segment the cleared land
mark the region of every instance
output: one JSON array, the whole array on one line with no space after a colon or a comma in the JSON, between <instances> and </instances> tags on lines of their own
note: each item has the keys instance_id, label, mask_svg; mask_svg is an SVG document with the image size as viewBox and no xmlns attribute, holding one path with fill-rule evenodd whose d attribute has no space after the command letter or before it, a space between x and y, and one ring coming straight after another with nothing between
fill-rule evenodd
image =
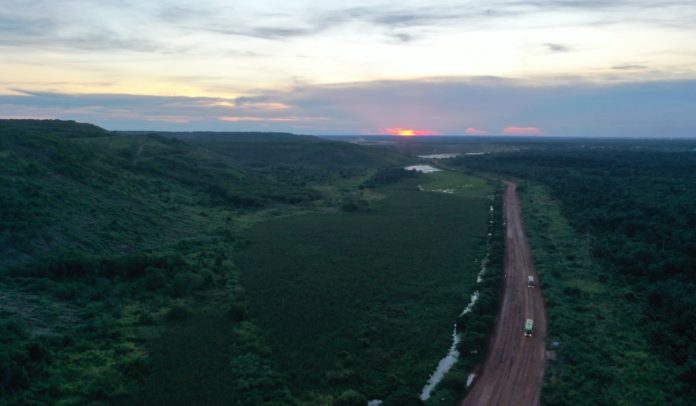
<instances>
[{"instance_id":1,"label":"cleared land","mask_svg":"<svg viewBox=\"0 0 696 406\"><path fill-rule=\"evenodd\" d=\"M539 287L533 288L527 287L527 276L538 278L532 259L529 243L522 223L521 208L514 183L507 183L505 196L506 242L504 291L500 313L490 345L488 356L474 385L461 405L538 405L544 373L545 357L546 317L543 299ZM524 323L527 318L534 319L534 332L530 338L523 335Z\"/></svg>"}]
</instances>

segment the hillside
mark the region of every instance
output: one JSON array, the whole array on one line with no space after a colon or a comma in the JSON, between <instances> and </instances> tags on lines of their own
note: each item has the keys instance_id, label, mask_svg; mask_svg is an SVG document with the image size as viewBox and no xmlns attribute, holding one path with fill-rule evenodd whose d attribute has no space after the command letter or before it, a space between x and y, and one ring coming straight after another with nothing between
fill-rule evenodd
<instances>
[{"instance_id":1,"label":"hillside","mask_svg":"<svg viewBox=\"0 0 696 406\"><path fill-rule=\"evenodd\" d=\"M306 169L312 168L317 169L321 168L321 172L348 171L355 171L359 168L381 166L385 164L400 165L406 162L404 156L396 153L390 149L375 147L370 148L345 142L338 142L315 137L280 133L171 133L171 136L187 141L193 145L200 146L210 149L250 166L281 169L286 169L300 166Z\"/></svg>"},{"instance_id":2,"label":"hillside","mask_svg":"<svg viewBox=\"0 0 696 406\"><path fill-rule=\"evenodd\" d=\"M83 250L100 254L130 254L150 249L160 250L178 241L193 237L197 232L214 227L210 212L229 210L235 212L281 205L311 204L323 198L314 186L354 176L366 175L371 168L388 165L396 159L382 159L379 154L358 146L290 135L255 138L256 134L219 135L205 134L173 139L171 134L141 134L113 133L91 125L59 121L6 120L0 123L0 204L5 208L0 215L0 264L6 266L50 253ZM331 170L317 171L327 160L332 163ZM260 158L267 160L264 168L256 165ZM293 165L277 168L280 164L289 162Z\"/></svg>"},{"instance_id":3,"label":"hillside","mask_svg":"<svg viewBox=\"0 0 696 406\"><path fill-rule=\"evenodd\" d=\"M379 168L392 165L394 161L350 144L319 141L283 134L283 149L301 151L311 143L313 156L322 157L322 151L343 154L351 166L350 170L338 163L320 175L311 157L294 158L293 170L247 164L255 159L242 153L230 154L203 139L180 139L164 133L114 133L91 125L64 121L0 120L0 281L0 347L1 397L6 404L46 403L73 404L115 402L137 403L137 399L123 400L148 378L156 388L166 370L184 376L188 394L220 403L235 397L255 405L259 396L290 397L282 375L274 371L261 330L248 320L243 290L233 256L245 240L246 229L263 219L309 211L336 210L348 192ZM243 382L223 371L233 359L254 361L243 369L259 386L239 398L233 384ZM273 139L245 152L254 156L283 156ZM190 347L193 366L178 370L170 365L185 365L181 350ZM190 375L202 363L210 366L209 375ZM245 134L236 142L250 145L257 135ZM231 326L220 334L219 325Z\"/></svg>"},{"instance_id":4,"label":"hillside","mask_svg":"<svg viewBox=\"0 0 696 406\"><path fill-rule=\"evenodd\" d=\"M14 132L4 126L2 138L2 178L0 185L2 205L7 208L2 215L3 242L0 263L9 264L14 261L50 252L74 250L85 250L96 253L126 254L160 246L178 236L185 238L208 222L200 214L192 216L192 210L223 205L236 209L257 206L280 200L309 200L318 197L307 190L290 190L277 183L239 168L230 162L180 142L151 136L134 137L91 133L91 138L66 137L59 133Z\"/></svg>"}]
</instances>

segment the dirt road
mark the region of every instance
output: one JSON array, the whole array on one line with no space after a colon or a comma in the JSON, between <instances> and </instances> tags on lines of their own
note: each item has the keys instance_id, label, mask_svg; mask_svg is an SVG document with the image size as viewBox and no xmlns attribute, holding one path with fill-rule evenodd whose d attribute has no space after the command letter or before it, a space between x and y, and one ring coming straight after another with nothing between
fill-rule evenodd
<instances>
[{"instance_id":1,"label":"dirt road","mask_svg":"<svg viewBox=\"0 0 696 406\"><path fill-rule=\"evenodd\" d=\"M515 183L506 182L505 203L506 235L505 272L502 303L486 359L468 395L462 402L461 406L490 405L536 406L539 402L545 363L546 316L540 287L531 288L527 287L527 276L534 276L535 282L539 280L533 263L529 244L522 220L521 210ZM534 319L534 330L531 337L524 337L524 325L527 318Z\"/></svg>"}]
</instances>

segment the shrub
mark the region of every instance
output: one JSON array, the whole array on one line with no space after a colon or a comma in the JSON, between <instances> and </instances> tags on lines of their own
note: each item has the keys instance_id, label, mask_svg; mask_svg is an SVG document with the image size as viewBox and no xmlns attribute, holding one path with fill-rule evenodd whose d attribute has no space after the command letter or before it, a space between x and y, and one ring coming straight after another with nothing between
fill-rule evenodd
<instances>
[{"instance_id":1,"label":"shrub","mask_svg":"<svg viewBox=\"0 0 696 406\"><path fill-rule=\"evenodd\" d=\"M354 390L350 389L341 393L338 397L334 402L334 406L364 406L368 401L366 397L360 393Z\"/></svg>"},{"instance_id":2,"label":"shrub","mask_svg":"<svg viewBox=\"0 0 696 406\"><path fill-rule=\"evenodd\" d=\"M191 313L190 308L181 302L177 301L172 305L170 307L165 316L166 316L167 320L174 321L186 319Z\"/></svg>"},{"instance_id":3,"label":"shrub","mask_svg":"<svg viewBox=\"0 0 696 406\"><path fill-rule=\"evenodd\" d=\"M246 305L242 303L237 302L229 303L226 313L229 318L234 321L242 321L247 319L248 313Z\"/></svg>"},{"instance_id":4,"label":"shrub","mask_svg":"<svg viewBox=\"0 0 696 406\"><path fill-rule=\"evenodd\" d=\"M143 281L145 288L150 291L155 291L162 288L166 286L167 281L164 270L154 267L147 267L145 270L145 275Z\"/></svg>"},{"instance_id":5,"label":"shrub","mask_svg":"<svg viewBox=\"0 0 696 406\"><path fill-rule=\"evenodd\" d=\"M203 279L200 275L190 272L182 272L175 275L172 286L172 294L176 297L180 297L188 295L200 287L203 283Z\"/></svg>"},{"instance_id":6,"label":"shrub","mask_svg":"<svg viewBox=\"0 0 696 406\"><path fill-rule=\"evenodd\" d=\"M341 204L341 210L345 212L349 212L364 211L369 209L369 202L363 199L352 198L348 198Z\"/></svg>"}]
</instances>

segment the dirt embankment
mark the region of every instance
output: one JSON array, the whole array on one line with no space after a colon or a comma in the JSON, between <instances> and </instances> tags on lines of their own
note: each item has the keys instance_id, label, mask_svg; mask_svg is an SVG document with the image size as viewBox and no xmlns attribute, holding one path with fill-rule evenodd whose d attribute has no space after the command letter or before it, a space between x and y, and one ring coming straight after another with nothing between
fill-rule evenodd
<instances>
[{"instance_id":1,"label":"dirt embankment","mask_svg":"<svg viewBox=\"0 0 696 406\"><path fill-rule=\"evenodd\" d=\"M479 372L478 376L467 396L462 402L462 406L483 405L490 406L497 405L538 406L543 381L545 361L546 315L543 299L538 283L539 279L534 266L529 243L523 224L520 205L515 184L506 181L505 204L506 234L505 273L502 302L493 335L491 338L487 357ZM534 330L531 337L525 337L524 332L525 319L534 319ZM527 287L527 277L533 276L538 285L534 288Z\"/></svg>"}]
</instances>

